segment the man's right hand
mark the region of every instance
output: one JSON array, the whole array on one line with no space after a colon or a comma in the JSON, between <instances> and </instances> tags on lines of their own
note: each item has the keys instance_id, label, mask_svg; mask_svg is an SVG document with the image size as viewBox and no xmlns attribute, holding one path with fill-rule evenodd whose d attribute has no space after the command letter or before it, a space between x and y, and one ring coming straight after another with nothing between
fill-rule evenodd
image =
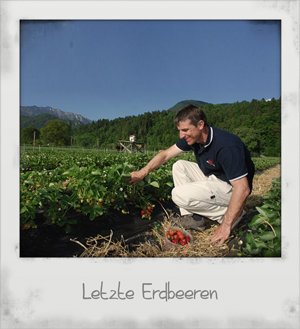
<instances>
[{"instance_id":1,"label":"man's right hand","mask_svg":"<svg viewBox=\"0 0 300 329\"><path fill-rule=\"evenodd\" d=\"M144 169L140 169L142 170L132 172L131 175L130 183L133 184L134 184L144 179L144 177L146 177L148 173L147 174L147 170L143 168Z\"/></svg>"}]
</instances>

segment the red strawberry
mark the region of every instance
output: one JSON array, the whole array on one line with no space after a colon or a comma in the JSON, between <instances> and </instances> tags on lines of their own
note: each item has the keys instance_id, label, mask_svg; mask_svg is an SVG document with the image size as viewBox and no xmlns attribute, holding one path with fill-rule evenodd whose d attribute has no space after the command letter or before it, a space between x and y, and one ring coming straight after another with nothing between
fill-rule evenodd
<instances>
[{"instance_id":1,"label":"red strawberry","mask_svg":"<svg viewBox=\"0 0 300 329\"><path fill-rule=\"evenodd\" d=\"M171 229L169 231L170 236L173 236L175 232Z\"/></svg>"}]
</instances>

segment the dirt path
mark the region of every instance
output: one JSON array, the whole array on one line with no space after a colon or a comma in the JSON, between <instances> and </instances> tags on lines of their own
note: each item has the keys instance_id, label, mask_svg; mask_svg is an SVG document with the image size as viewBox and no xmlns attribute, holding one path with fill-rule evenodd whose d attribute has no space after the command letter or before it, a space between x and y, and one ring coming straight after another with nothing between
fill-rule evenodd
<instances>
[{"instance_id":1,"label":"dirt path","mask_svg":"<svg viewBox=\"0 0 300 329\"><path fill-rule=\"evenodd\" d=\"M252 194L261 196L265 194L270 188L272 184L272 179L277 178L281 175L281 167L280 165L276 165L276 166L271 168L264 171L260 174L254 176L253 186L253 190Z\"/></svg>"},{"instance_id":2,"label":"dirt path","mask_svg":"<svg viewBox=\"0 0 300 329\"><path fill-rule=\"evenodd\" d=\"M263 200L263 196L268 192L271 187L273 179L280 177L281 173L281 168L280 164L266 170L261 173L254 176L253 185L253 190L251 194L246 203L245 208L246 211L250 211L251 214L255 209L255 207L259 205Z\"/></svg>"}]
</instances>

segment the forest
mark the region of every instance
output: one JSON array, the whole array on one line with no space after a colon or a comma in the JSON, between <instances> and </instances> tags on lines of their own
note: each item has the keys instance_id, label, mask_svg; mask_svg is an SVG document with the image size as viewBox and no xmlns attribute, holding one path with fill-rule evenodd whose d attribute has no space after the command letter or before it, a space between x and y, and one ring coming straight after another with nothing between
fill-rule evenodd
<instances>
[{"instance_id":1,"label":"forest","mask_svg":"<svg viewBox=\"0 0 300 329\"><path fill-rule=\"evenodd\" d=\"M40 128L29 127L21 129L21 144L32 143L32 135L34 130L35 139L34 144L39 145L70 146L77 147L107 149L115 149L119 140L127 140L131 134L135 135L137 142L144 143L146 150L152 150L156 151L167 147L175 143L178 137L178 133L174 123L174 118L177 110L190 103L199 105L199 101L191 101L178 102L173 108L168 110L148 112L135 116L128 116L111 120L105 119L100 119L89 124L73 127L68 126L62 127L60 123L60 140L55 140L55 125L49 121L44 127ZM205 111L209 124L236 134L242 139L254 156L280 156L281 144L281 99L273 99L269 100L256 100L239 102L227 104L212 104L200 102L203 110ZM64 136L61 136L64 130Z\"/></svg>"}]
</instances>

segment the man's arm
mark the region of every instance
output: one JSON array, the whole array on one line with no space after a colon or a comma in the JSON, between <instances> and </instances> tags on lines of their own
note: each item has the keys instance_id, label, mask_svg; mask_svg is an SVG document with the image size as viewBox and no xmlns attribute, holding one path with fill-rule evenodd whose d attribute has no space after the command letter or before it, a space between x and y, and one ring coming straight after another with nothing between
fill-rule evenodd
<instances>
[{"instance_id":1,"label":"man's arm","mask_svg":"<svg viewBox=\"0 0 300 329\"><path fill-rule=\"evenodd\" d=\"M246 200L250 193L250 189L249 187L247 177L242 178L231 182L233 189L232 194L227 211L226 212L223 217L223 221L214 233L211 239L212 242L219 242L219 245L223 243L227 240L230 235L231 230L234 223L242 213L244 204Z\"/></svg>"},{"instance_id":2,"label":"man's arm","mask_svg":"<svg viewBox=\"0 0 300 329\"><path fill-rule=\"evenodd\" d=\"M140 181L152 171L158 168L170 159L178 155L183 152L183 151L174 144L174 145L167 149L161 151L157 154L148 162L146 166L139 170L131 173L131 178L130 183L135 183Z\"/></svg>"}]
</instances>

